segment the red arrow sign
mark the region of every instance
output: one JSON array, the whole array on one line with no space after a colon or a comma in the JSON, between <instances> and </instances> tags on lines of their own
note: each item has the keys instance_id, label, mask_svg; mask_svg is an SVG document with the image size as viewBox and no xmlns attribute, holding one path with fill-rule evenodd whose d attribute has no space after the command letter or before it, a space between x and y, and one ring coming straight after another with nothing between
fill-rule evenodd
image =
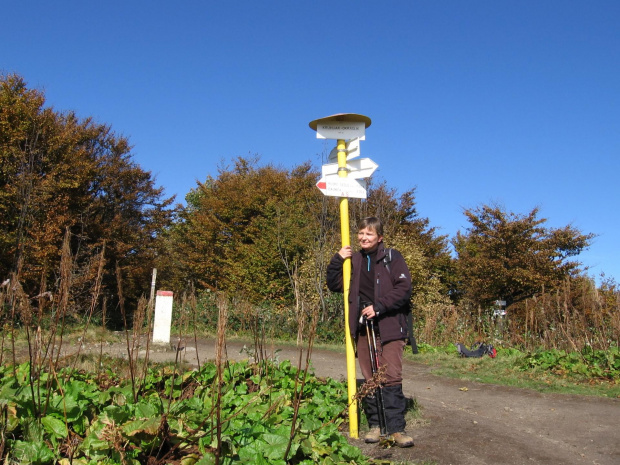
<instances>
[{"instance_id":1,"label":"red arrow sign","mask_svg":"<svg viewBox=\"0 0 620 465\"><path fill-rule=\"evenodd\" d=\"M359 179L339 177L336 175L329 175L321 178L316 185L323 193L325 195L330 196L354 198L367 198L366 183L364 179Z\"/></svg>"}]
</instances>

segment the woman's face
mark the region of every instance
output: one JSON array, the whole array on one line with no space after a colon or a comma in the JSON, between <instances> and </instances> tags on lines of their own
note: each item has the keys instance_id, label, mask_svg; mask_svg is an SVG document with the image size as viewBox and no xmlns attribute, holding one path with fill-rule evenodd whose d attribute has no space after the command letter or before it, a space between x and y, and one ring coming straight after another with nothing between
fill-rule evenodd
<instances>
[{"instance_id":1,"label":"woman's face","mask_svg":"<svg viewBox=\"0 0 620 465\"><path fill-rule=\"evenodd\" d=\"M358 231L358 239L360 247L366 252L371 252L375 250L380 242L382 241L383 237L378 235L375 231L367 227Z\"/></svg>"}]
</instances>

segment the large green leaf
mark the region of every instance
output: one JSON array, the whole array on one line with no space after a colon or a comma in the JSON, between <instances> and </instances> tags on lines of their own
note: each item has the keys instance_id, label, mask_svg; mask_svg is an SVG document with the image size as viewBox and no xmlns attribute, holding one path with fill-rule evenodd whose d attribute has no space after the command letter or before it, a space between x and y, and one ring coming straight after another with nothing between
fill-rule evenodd
<instances>
[{"instance_id":1,"label":"large green leaf","mask_svg":"<svg viewBox=\"0 0 620 465\"><path fill-rule=\"evenodd\" d=\"M12 456L14 460L21 464L26 464L41 465L50 463L54 460L55 456L52 450L43 442L27 442L18 440L13 443Z\"/></svg>"},{"instance_id":2,"label":"large green leaf","mask_svg":"<svg viewBox=\"0 0 620 465\"><path fill-rule=\"evenodd\" d=\"M62 416L66 415L69 423L82 416L82 410L78 402L77 395L68 395L65 391L64 395L58 394L54 394L50 402L51 413L57 413Z\"/></svg>"},{"instance_id":3,"label":"large green leaf","mask_svg":"<svg viewBox=\"0 0 620 465\"><path fill-rule=\"evenodd\" d=\"M11 377L8 373L1 374L7 378L2 379L2 384L0 388L0 399L14 399L17 395L19 389L19 385L15 381L15 379Z\"/></svg>"},{"instance_id":4,"label":"large green leaf","mask_svg":"<svg viewBox=\"0 0 620 465\"><path fill-rule=\"evenodd\" d=\"M161 414L162 410L161 399L157 398L148 402L142 401L138 403L135 407L134 413L137 418L150 418Z\"/></svg>"},{"instance_id":5,"label":"large green leaf","mask_svg":"<svg viewBox=\"0 0 620 465\"><path fill-rule=\"evenodd\" d=\"M251 459L255 459L259 457L263 457L265 447L269 444L262 440L255 440L240 448L238 452L239 456L242 461L246 462Z\"/></svg>"},{"instance_id":6,"label":"large green leaf","mask_svg":"<svg viewBox=\"0 0 620 465\"><path fill-rule=\"evenodd\" d=\"M85 415L83 415L71 422L71 426L75 433L79 435L83 435L86 431L90 424L89 418Z\"/></svg>"},{"instance_id":7,"label":"large green leaf","mask_svg":"<svg viewBox=\"0 0 620 465\"><path fill-rule=\"evenodd\" d=\"M128 422L122 428L123 432L129 436L133 436L142 433L149 435L156 435L158 430L161 423L161 416L156 416L158 417L149 418L145 420L142 419Z\"/></svg>"},{"instance_id":8,"label":"large green leaf","mask_svg":"<svg viewBox=\"0 0 620 465\"><path fill-rule=\"evenodd\" d=\"M48 432L56 437L60 437L64 438L67 437L68 433L66 425L64 421L50 415L48 415L41 419L41 422L45 428L47 432Z\"/></svg>"},{"instance_id":9,"label":"large green leaf","mask_svg":"<svg viewBox=\"0 0 620 465\"><path fill-rule=\"evenodd\" d=\"M122 406L111 405L104 408L101 417L102 420L107 418L112 422L117 424L121 424L125 422L130 418L130 414L127 408Z\"/></svg>"},{"instance_id":10,"label":"large green leaf","mask_svg":"<svg viewBox=\"0 0 620 465\"><path fill-rule=\"evenodd\" d=\"M290 427L286 428L280 428L279 434L275 434L267 433L262 435L262 439L268 444L264 448L265 456L271 460L275 460L278 459L283 460L289 441L290 431ZM298 448L298 444L293 443L288 454L294 455Z\"/></svg>"},{"instance_id":11,"label":"large green leaf","mask_svg":"<svg viewBox=\"0 0 620 465\"><path fill-rule=\"evenodd\" d=\"M112 446L105 440L101 439L95 434L89 434L80 445L78 449L85 455L90 458L95 460L105 458L109 455L109 452Z\"/></svg>"},{"instance_id":12,"label":"large green leaf","mask_svg":"<svg viewBox=\"0 0 620 465\"><path fill-rule=\"evenodd\" d=\"M21 417L20 420L20 425L22 429L24 437L20 438L30 442L42 442L44 439L44 432L42 427L40 423L33 417Z\"/></svg>"}]
</instances>

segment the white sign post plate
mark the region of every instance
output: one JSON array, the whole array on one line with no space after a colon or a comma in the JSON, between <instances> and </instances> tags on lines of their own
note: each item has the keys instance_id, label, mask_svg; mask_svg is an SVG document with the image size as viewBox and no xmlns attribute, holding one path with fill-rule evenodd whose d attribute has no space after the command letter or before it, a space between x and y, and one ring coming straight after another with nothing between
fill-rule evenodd
<instances>
[{"instance_id":1,"label":"white sign post plate","mask_svg":"<svg viewBox=\"0 0 620 465\"><path fill-rule=\"evenodd\" d=\"M366 180L346 177L341 177L332 174L332 175L323 176L316 185L323 193L325 195L330 196L367 199Z\"/></svg>"},{"instance_id":2,"label":"white sign post plate","mask_svg":"<svg viewBox=\"0 0 620 465\"><path fill-rule=\"evenodd\" d=\"M317 124L316 137L320 139L345 139L345 140L357 138L365 141L365 132L366 124L362 122L326 121L328 122L321 122Z\"/></svg>"}]
</instances>

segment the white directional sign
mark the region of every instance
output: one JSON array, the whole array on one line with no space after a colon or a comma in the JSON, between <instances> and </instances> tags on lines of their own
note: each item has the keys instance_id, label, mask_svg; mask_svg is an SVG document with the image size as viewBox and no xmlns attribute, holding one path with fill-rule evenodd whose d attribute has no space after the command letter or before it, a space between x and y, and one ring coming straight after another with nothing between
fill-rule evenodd
<instances>
[{"instance_id":1,"label":"white directional sign","mask_svg":"<svg viewBox=\"0 0 620 465\"><path fill-rule=\"evenodd\" d=\"M355 138L346 142L345 148L347 152L347 160L360 156L361 153L360 148L360 138ZM337 162L338 151L336 146L335 148L331 150L328 160L330 162Z\"/></svg>"},{"instance_id":2,"label":"white directional sign","mask_svg":"<svg viewBox=\"0 0 620 465\"><path fill-rule=\"evenodd\" d=\"M316 137L322 139L348 139L359 138L364 141L365 135L366 122L333 121L317 122L316 133Z\"/></svg>"},{"instance_id":3,"label":"white directional sign","mask_svg":"<svg viewBox=\"0 0 620 465\"><path fill-rule=\"evenodd\" d=\"M347 161L347 165L350 169L349 176L356 178L369 178L376 170L379 166L374 161L369 158L358 158L360 159L351 160Z\"/></svg>"},{"instance_id":4,"label":"white directional sign","mask_svg":"<svg viewBox=\"0 0 620 465\"><path fill-rule=\"evenodd\" d=\"M348 176L356 179L369 178L379 166L374 161L369 158L361 158L347 161L346 167L349 172ZM338 163L332 163L330 164L326 164L322 166L322 175L324 176L333 175L338 173Z\"/></svg>"},{"instance_id":5,"label":"white directional sign","mask_svg":"<svg viewBox=\"0 0 620 465\"><path fill-rule=\"evenodd\" d=\"M316 185L323 193L323 195L340 197L357 198L365 199L367 197L366 186L366 181L362 179L357 179L346 177L341 177L332 174L332 175L323 176Z\"/></svg>"}]
</instances>

